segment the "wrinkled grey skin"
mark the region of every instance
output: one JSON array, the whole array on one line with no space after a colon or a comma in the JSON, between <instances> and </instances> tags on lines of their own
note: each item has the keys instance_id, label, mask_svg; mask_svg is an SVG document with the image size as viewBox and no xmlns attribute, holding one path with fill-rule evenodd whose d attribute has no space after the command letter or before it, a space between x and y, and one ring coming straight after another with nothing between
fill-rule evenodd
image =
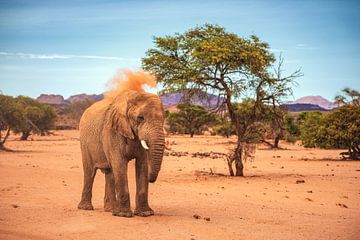
<instances>
[{"instance_id":1,"label":"wrinkled grey skin","mask_svg":"<svg viewBox=\"0 0 360 240\"><path fill-rule=\"evenodd\" d=\"M134 214L141 216L149 216L154 214L148 203L148 183L156 181L161 166L165 144L163 128L164 119L163 108L159 97L152 94L128 90L120 92L115 99L107 98L94 104L85 111L80 121L80 140L82 155L84 175L84 183L81 200L78 206L79 209L89 210L93 210L93 206L91 202L92 194L92 188L96 170L99 169L104 173L106 182L105 187L104 205L105 211L112 211L113 215L126 217L130 217ZM130 207L130 199L128 185L127 170L128 162L132 159L136 159L136 207L133 213ZM140 141L144 139L149 149L145 150Z\"/></svg>"}]
</instances>

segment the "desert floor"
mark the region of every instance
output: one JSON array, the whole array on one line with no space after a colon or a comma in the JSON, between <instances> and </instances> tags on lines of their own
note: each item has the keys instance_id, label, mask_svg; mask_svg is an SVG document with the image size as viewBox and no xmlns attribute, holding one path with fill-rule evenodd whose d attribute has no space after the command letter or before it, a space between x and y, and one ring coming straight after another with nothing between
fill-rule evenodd
<instances>
[{"instance_id":1,"label":"desert floor","mask_svg":"<svg viewBox=\"0 0 360 240\"><path fill-rule=\"evenodd\" d=\"M232 139L210 136L197 136L191 139L187 136L168 136L167 140L170 144L170 155L164 157L162 168L157 182L150 185L150 204L155 212L155 216L126 218L116 217L103 210L104 177L99 170L95 180L93 196L94 211L77 210L77 205L80 198L83 178L79 144L77 131L57 131L54 136L36 137L31 141L18 141L16 137L7 142L7 146L16 152L0 152L0 239L204 239L360 239L360 161L339 161L339 150L304 149L300 146L283 144L284 150L270 150L263 146L259 146L254 160L246 163L245 168L246 177L228 177L220 174L227 174L227 166L223 158L201 158L191 156L197 152L227 152ZM129 171L129 179L133 208L135 191L134 162L131 161ZM178 152L189 152L184 156L179 156Z\"/></svg>"}]
</instances>

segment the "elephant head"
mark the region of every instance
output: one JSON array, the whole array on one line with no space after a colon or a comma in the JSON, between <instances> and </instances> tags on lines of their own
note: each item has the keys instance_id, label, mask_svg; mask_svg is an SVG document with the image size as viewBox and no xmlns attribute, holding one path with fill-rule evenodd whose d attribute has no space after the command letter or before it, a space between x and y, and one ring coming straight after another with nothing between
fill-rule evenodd
<instances>
[{"instance_id":1,"label":"elephant head","mask_svg":"<svg viewBox=\"0 0 360 240\"><path fill-rule=\"evenodd\" d=\"M145 150L148 157L148 178L149 182L155 182L159 173L162 161L165 144L163 125L164 123L164 112L160 98L156 95L142 92L138 92L130 90L127 90L117 96L114 100L112 105L114 110L111 117L113 120L112 124L113 128L126 138L131 139L139 140L142 146Z\"/></svg>"}]
</instances>

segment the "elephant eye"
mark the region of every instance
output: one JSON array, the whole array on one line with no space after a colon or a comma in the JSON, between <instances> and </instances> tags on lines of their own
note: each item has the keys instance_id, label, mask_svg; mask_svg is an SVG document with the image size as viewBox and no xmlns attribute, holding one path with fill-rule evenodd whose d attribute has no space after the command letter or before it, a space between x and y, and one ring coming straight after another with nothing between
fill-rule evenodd
<instances>
[{"instance_id":1,"label":"elephant eye","mask_svg":"<svg viewBox=\"0 0 360 240\"><path fill-rule=\"evenodd\" d=\"M140 115L140 116L137 117L137 121L139 122L143 122L144 121L144 117Z\"/></svg>"}]
</instances>

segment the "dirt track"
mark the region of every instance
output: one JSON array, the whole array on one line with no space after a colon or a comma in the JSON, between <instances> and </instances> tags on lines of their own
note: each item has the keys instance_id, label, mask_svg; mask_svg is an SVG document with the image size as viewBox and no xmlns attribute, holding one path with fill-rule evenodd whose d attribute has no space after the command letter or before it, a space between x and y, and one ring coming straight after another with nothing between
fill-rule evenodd
<instances>
[{"instance_id":1,"label":"dirt track","mask_svg":"<svg viewBox=\"0 0 360 240\"><path fill-rule=\"evenodd\" d=\"M203 239L360 239L360 161L340 161L328 160L338 158L338 150L303 149L297 146L285 145L287 149L274 151L259 148L254 161L246 163L245 173L248 177L240 178L206 174L211 170L216 173L227 174L226 163L220 158L193 158L191 154L197 152L227 152L229 138L198 136L191 139L186 136L174 136L167 139L171 144L170 148L176 152L189 152L186 156L165 156L158 181L150 186L150 204L156 215L148 218L135 217L130 219L117 217L103 211L104 178L100 171L95 179L93 199L94 211L83 211L76 208L80 197L82 182L81 158L77 131L56 131L56 136L34 137L34 141L23 142L12 139L6 145L17 152L0 152L0 239ZM131 161L129 173L130 188L133 207L135 191L134 165ZM199 220L193 217L198 214Z\"/></svg>"}]
</instances>

